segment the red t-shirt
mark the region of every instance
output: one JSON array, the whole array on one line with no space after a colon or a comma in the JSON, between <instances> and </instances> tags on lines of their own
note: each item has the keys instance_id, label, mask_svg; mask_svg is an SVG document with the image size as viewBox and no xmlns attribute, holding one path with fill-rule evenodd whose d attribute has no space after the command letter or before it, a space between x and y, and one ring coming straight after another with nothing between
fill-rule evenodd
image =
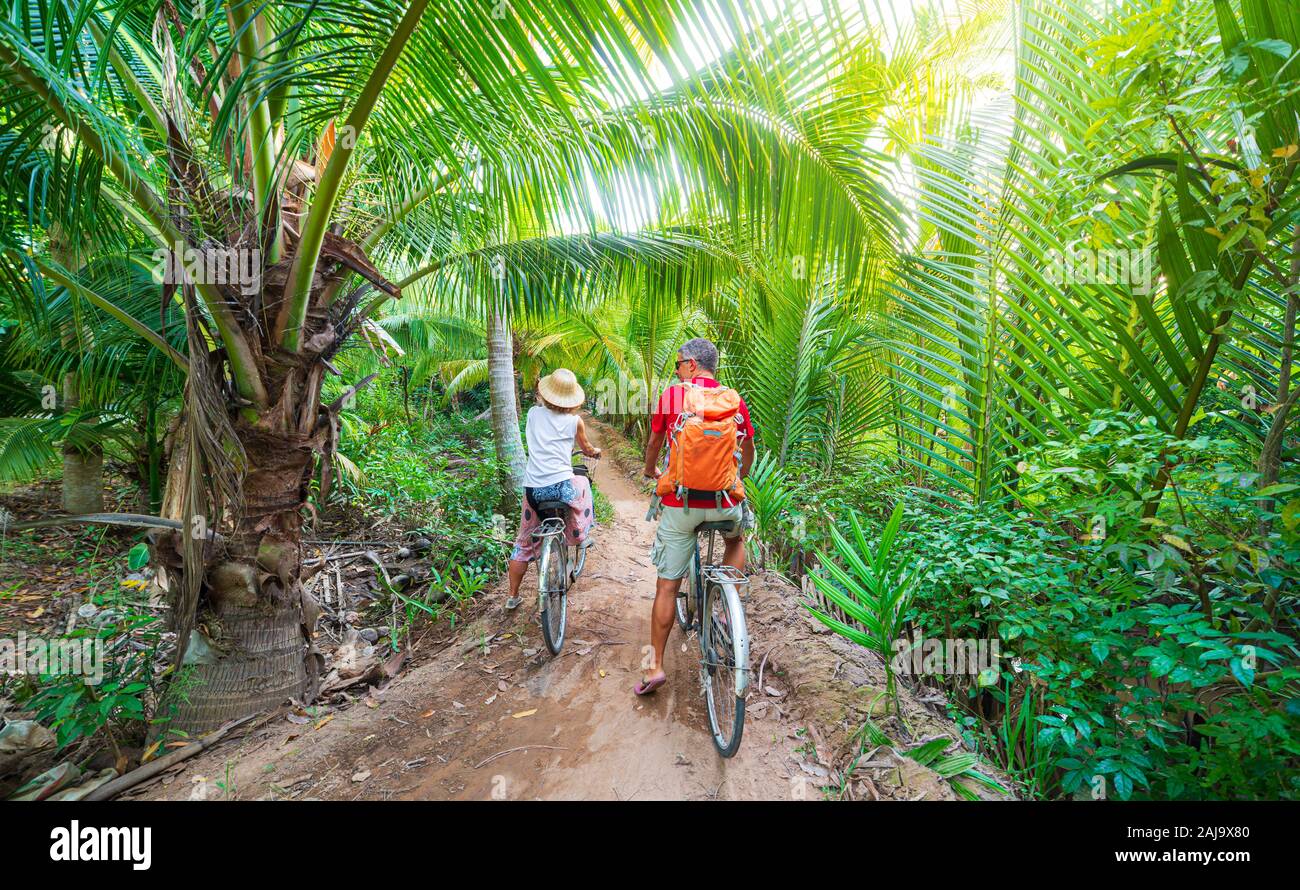
<instances>
[{"instance_id":1,"label":"red t-shirt","mask_svg":"<svg viewBox=\"0 0 1300 890\"><path fill-rule=\"evenodd\" d=\"M657 433L664 433L675 425L684 402L685 388L680 384L675 384L664 391L651 416L651 431ZM739 413L743 421L739 426L738 435L753 441L755 433L746 403L740 398ZM690 382L699 386L711 388L721 386L718 380L708 377L694 377ZM681 499L673 493L662 498L663 505L669 507L682 507ZM689 506L703 508L716 507L716 502L711 500L692 499Z\"/></svg>"}]
</instances>

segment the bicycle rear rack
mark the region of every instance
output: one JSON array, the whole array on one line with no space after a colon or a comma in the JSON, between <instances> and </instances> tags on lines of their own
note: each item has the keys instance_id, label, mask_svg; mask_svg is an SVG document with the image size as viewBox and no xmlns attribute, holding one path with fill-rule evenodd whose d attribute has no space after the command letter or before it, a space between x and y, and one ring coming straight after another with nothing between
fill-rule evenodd
<instances>
[{"instance_id":1,"label":"bicycle rear rack","mask_svg":"<svg viewBox=\"0 0 1300 890\"><path fill-rule=\"evenodd\" d=\"M559 535L563 535L565 528L565 521L559 518L551 517L542 520L539 528L533 531L531 534L533 538L537 539Z\"/></svg>"},{"instance_id":2,"label":"bicycle rear rack","mask_svg":"<svg viewBox=\"0 0 1300 890\"><path fill-rule=\"evenodd\" d=\"M719 583L731 583L737 585L749 585L749 580L741 571L730 565L723 564L719 565L708 565L703 567L702 572L703 578L707 581L713 581Z\"/></svg>"}]
</instances>

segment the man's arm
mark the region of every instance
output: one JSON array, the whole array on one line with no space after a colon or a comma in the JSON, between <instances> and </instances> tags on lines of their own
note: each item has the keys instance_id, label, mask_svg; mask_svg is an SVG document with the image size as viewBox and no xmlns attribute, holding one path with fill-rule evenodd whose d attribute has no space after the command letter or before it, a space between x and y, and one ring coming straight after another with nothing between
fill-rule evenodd
<instances>
[{"instance_id":1,"label":"man's arm","mask_svg":"<svg viewBox=\"0 0 1300 890\"><path fill-rule=\"evenodd\" d=\"M647 478L657 478L661 475L658 466L658 459L666 437L666 431L652 431L648 439L645 455L645 464L643 472Z\"/></svg>"},{"instance_id":2,"label":"man's arm","mask_svg":"<svg viewBox=\"0 0 1300 890\"><path fill-rule=\"evenodd\" d=\"M743 479L747 477L755 455L755 448L752 438L746 437L742 440L741 453L741 461L739 470L740 476Z\"/></svg>"}]
</instances>

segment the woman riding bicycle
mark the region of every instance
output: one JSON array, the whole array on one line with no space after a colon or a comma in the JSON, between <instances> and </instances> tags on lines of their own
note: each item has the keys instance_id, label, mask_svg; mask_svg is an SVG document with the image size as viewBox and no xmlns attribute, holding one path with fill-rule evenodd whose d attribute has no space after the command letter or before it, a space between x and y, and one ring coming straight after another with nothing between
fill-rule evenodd
<instances>
[{"instance_id":1,"label":"woman riding bicycle","mask_svg":"<svg viewBox=\"0 0 1300 890\"><path fill-rule=\"evenodd\" d=\"M571 542L585 546L590 529L595 520L590 482L585 476L574 474L571 456L576 442L583 454L598 459L602 450L591 445L578 410L585 400L585 395L574 374L566 368L559 368L539 381L537 389L538 404L528 410L526 426L527 463L524 476L525 495L521 507L521 519L508 570L509 592L506 609L515 609L521 602L518 592L529 562L536 558L540 542L532 536L540 524L536 505L545 501L564 501L570 508L564 537Z\"/></svg>"}]
</instances>

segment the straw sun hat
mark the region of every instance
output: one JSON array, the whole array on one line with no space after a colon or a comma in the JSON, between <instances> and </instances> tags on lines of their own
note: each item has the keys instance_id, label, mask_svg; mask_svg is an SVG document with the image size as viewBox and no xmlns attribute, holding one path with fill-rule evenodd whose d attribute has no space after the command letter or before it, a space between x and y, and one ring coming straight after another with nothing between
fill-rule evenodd
<instances>
[{"instance_id":1,"label":"straw sun hat","mask_svg":"<svg viewBox=\"0 0 1300 890\"><path fill-rule=\"evenodd\" d=\"M538 391L545 401L556 407L565 409L578 407L585 401L585 394L572 371L566 368L559 368L541 379L538 384Z\"/></svg>"}]
</instances>

